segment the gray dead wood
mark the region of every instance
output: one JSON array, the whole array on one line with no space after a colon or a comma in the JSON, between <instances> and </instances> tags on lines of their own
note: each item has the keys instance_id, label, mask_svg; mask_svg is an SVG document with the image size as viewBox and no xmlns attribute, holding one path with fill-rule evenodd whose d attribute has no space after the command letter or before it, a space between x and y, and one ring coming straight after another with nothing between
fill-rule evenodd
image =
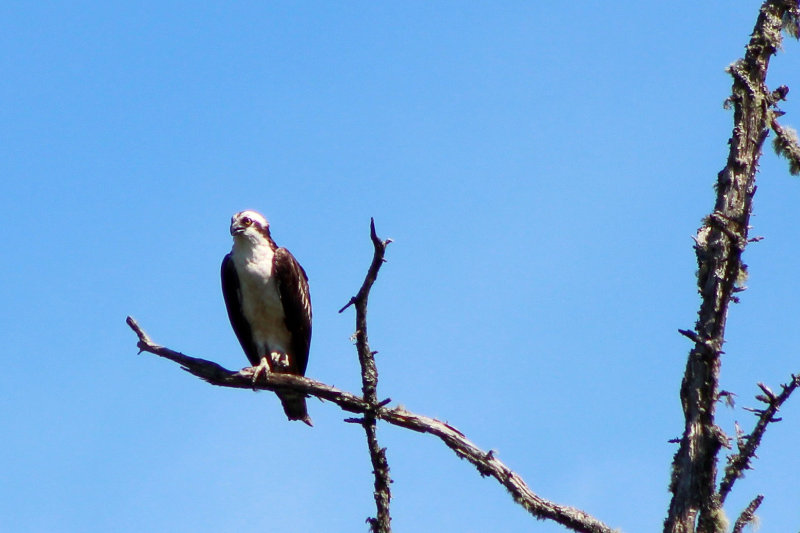
<instances>
[{"instance_id":1,"label":"gray dead wood","mask_svg":"<svg viewBox=\"0 0 800 533\"><path fill-rule=\"evenodd\" d=\"M521 477L499 460L494 453L482 450L451 425L436 419L410 412L401 407L388 407L381 404L374 411L376 418L397 426L436 436L460 457L472 463L482 476L492 476L509 491L513 499L538 519L550 519L574 531L585 533L616 533L613 529L580 509L551 502L535 494ZM335 403L342 409L348 412L363 414L374 408L361 397L308 378L286 374L270 373L256 383L252 382L252 368L245 368L240 371L231 371L214 362L189 356L154 343L133 318L128 316L127 323L138 336L137 346L141 352L148 352L178 363L182 369L214 385L252 390L253 388L272 391L285 390L297 391Z\"/></svg>"},{"instance_id":2,"label":"gray dead wood","mask_svg":"<svg viewBox=\"0 0 800 533\"><path fill-rule=\"evenodd\" d=\"M727 102L733 107L734 124L727 164L717 177L715 209L707 216L695 239L695 249L698 265L697 279L701 302L694 331L680 331L694 342L688 358L680 393L685 419L685 425L679 448L674 457L670 489L672 496L664 528L665 533L720 533L727 530L727 522L721 508L722 500L716 488L718 454L722 446L729 446L728 438L715 422L715 407L719 397L719 375L729 303L736 300L746 276L746 265L741 261L747 242L758 163L764 141L779 112L775 105L789 89L772 93L766 87L766 77L770 59L781 47L781 31L788 22L796 27L798 4L795 0L767 0L762 6L744 57L730 66L728 70L733 79L732 94Z\"/></svg>"}]
</instances>

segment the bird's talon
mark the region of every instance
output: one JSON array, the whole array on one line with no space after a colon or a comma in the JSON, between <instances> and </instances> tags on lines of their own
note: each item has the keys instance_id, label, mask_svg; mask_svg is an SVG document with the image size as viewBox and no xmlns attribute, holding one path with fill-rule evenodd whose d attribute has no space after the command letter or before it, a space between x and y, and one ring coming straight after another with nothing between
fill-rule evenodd
<instances>
[{"instance_id":1,"label":"bird's talon","mask_svg":"<svg viewBox=\"0 0 800 533\"><path fill-rule=\"evenodd\" d=\"M262 373L265 377L265 383L268 379L267 375L271 372L268 364L266 358L263 358L260 364L256 366L252 367L253 371L252 382L254 390L256 390L255 384L256 385L259 377Z\"/></svg>"}]
</instances>

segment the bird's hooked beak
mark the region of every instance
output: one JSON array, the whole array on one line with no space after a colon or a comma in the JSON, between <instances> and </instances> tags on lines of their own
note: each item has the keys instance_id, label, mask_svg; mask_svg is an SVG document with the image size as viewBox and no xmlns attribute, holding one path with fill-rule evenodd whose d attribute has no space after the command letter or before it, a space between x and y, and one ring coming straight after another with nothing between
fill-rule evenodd
<instances>
[{"instance_id":1,"label":"bird's hooked beak","mask_svg":"<svg viewBox=\"0 0 800 533\"><path fill-rule=\"evenodd\" d=\"M236 220L232 220L230 227L230 232L232 236L235 236L244 233L246 227L240 222Z\"/></svg>"}]
</instances>

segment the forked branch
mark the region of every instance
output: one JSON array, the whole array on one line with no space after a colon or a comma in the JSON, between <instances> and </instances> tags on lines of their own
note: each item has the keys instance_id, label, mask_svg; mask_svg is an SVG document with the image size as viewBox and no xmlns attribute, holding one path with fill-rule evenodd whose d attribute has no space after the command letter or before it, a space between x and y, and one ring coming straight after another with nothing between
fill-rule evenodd
<instances>
[{"instance_id":1,"label":"forked branch","mask_svg":"<svg viewBox=\"0 0 800 533\"><path fill-rule=\"evenodd\" d=\"M792 380L787 384L781 386L782 390L780 394L776 395L765 385L761 383L757 384L763 393L755 398L767 405L764 409L749 409L758 415L758 420L752 432L745 436L737 436L737 453L728 458L728 464L725 470L725 475L720 485L720 503L724 503L736 480L742 477L745 470L750 469L750 464L769 424L782 420L776 417L778 410L800 384L800 375L792 375Z\"/></svg>"},{"instance_id":2,"label":"forked branch","mask_svg":"<svg viewBox=\"0 0 800 533\"><path fill-rule=\"evenodd\" d=\"M359 421L364 427L374 475L374 495L377 511L376 517L367 519L373 533L391 533L390 501L391 497L389 467L386 455L386 449L380 447L377 438L376 411L380 406L377 396L378 373L374 353L368 344L367 317L367 310L369 294L383 263L386 249L391 240L382 240L377 236L373 219L370 219L370 235L374 250L373 258L362 286L355 297L339 311L340 313L353 304L356 311L356 345L361 370L363 398L370 407Z\"/></svg>"},{"instance_id":3,"label":"forked branch","mask_svg":"<svg viewBox=\"0 0 800 533\"><path fill-rule=\"evenodd\" d=\"M728 70L733 79L732 94L727 102L733 107L734 122L727 164L717 176L715 209L706 218L695 239L695 248L698 264L697 280L701 303L694 332L680 331L695 343L689 354L680 392L686 424L674 461L670 489L672 497L664 527L665 533L719 533L728 527L720 506L731 485L752 456L741 451L730 476L726 476L722 494L716 488L718 455L722 446L728 445L728 439L715 422L716 403L720 397L719 382L722 350L730 302L737 302L747 270L741 256L747 244L753 196L756 190L755 179L763 143L772 127L779 139L776 149L792 162L795 158L796 139L780 128L775 119L780 113L775 104L789 91L785 87L770 93L765 83L770 60L781 46L783 29L796 29L799 12L797 0L766 0L762 6L744 57L730 66Z\"/></svg>"},{"instance_id":4,"label":"forked branch","mask_svg":"<svg viewBox=\"0 0 800 533\"><path fill-rule=\"evenodd\" d=\"M155 343L150 338L132 317L127 317L127 323L138 337L137 346L141 352L147 352L170 360L179 364L182 369L213 385L245 389L257 389L273 391L292 390L323 399L336 404L345 411L364 415L358 422L363 423L367 416L417 432L435 435L459 457L465 459L474 465L482 476L492 476L509 491L513 499L522 506L537 519L550 519L574 531L585 533L615 533L613 529L579 509L554 503L535 494L520 476L499 460L492 451L487 452L481 449L454 427L439 420L410 412L401 407L387 407L387 401L378 402L376 395L370 400L308 378L289 374L268 373L254 385L252 380L253 368L245 368L239 371L229 370L214 362L189 356ZM376 253L370 271L364 283L371 285L375 280L382 257L377 262L377 243ZM379 242L372 227L373 243ZM388 468L385 476L380 478L388 483ZM357 304L357 295L350 303ZM365 293L370 289L362 287ZM383 241L383 248L388 243Z\"/></svg>"}]
</instances>

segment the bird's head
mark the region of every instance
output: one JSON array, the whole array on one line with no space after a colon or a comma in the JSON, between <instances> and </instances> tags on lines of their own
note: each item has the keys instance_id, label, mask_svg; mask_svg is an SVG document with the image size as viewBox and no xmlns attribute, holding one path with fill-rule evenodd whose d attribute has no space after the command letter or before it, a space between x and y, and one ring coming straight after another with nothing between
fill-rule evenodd
<instances>
[{"instance_id":1,"label":"bird's head","mask_svg":"<svg viewBox=\"0 0 800 533\"><path fill-rule=\"evenodd\" d=\"M259 213L251 210L247 210L234 214L231 219L230 232L233 237L242 236L255 240L261 238L270 238L269 224L265 217Z\"/></svg>"}]
</instances>

